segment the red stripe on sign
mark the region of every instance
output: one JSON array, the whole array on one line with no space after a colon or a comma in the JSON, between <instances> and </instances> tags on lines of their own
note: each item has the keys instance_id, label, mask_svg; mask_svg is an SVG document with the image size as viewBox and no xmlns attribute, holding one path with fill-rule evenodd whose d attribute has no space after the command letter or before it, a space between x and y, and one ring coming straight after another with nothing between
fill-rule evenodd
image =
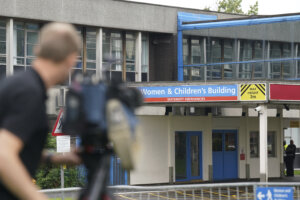
<instances>
[{"instance_id":1,"label":"red stripe on sign","mask_svg":"<svg viewBox=\"0 0 300 200\"><path fill-rule=\"evenodd\" d=\"M295 100L300 101L300 85L288 85L274 84L270 84L270 100Z\"/></svg>"},{"instance_id":2,"label":"red stripe on sign","mask_svg":"<svg viewBox=\"0 0 300 200\"><path fill-rule=\"evenodd\" d=\"M229 97L174 97L156 98L145 98L144 101L147 102L198 102L215 101L236 101L238 100L237 96L231 96Z\"/></svg>"}]
</instances>

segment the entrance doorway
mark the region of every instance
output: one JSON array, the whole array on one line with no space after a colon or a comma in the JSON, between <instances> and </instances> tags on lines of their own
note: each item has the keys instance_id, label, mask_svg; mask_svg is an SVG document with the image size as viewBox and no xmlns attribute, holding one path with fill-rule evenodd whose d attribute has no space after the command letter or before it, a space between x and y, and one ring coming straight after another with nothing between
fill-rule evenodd
<instances>
[{"instance_id":1,"label":"entrance doorway","mask_svg":"<svg viewBox=\"0 0 300 200\"><path fill-rule=\"evenodd\" d=\"M213 180L220 180L237 179L238 177L238 159L237 136L237 131L235 130L214 130L212 134L212 141L213 163Z\"/></svg>"},{"instance_id":2,"label":"entrance doorway","mask_svg":"<svg viewBox=\"0 0 300 200\"><path fill-rule=\"evenodd\" d=\"M175 135L175 167L176 181L188 181L198 179L202 179L202 133L200 132L176 132Z\"/></svg>"}]
</instances>

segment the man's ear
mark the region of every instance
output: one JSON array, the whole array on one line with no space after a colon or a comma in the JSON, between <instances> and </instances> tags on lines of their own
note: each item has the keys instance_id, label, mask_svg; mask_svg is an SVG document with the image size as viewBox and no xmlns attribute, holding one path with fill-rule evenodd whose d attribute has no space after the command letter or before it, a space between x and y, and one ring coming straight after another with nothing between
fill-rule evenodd
<instances>
[{"instance_id":1,"label":"man's ear","mask_svg":"<svg viewBox=\"0 0 300 200\"><path fill-rule=\"evenodd\" d=\"M73 53L69 55L66 60L66 63L70 69L76 65L77 59L77 55L78 57L77 53Z\"/></svg>"},{"instance_id":2,"label":"man's ear","mask_svg":"<svg viewBox=\"0 0 300 200\"><path fill-rule=\"evenodd\" d=\"M38 45L34 47L34 54L35 56L39 56L40 52L40 46Z\"/></svg>"}]
</instances>

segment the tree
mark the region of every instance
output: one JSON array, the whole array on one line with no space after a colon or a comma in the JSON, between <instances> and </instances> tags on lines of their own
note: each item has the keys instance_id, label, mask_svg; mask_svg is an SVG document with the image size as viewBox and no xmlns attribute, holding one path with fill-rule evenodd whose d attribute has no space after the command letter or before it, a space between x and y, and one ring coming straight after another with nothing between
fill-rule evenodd
<instances>
[{"instance_id":1,"label":"tree","mask_svg":"<svg viewBox=\"0 0 300 200\"><path fill-rule=\"evenodd\" d=\"M211 8L208 6L206 6L206 8L205 6L203 10L207 11L211 11Z\"/></svg>"},{"instance_id":2,"label":"tree","mask_svg":"<svg viewBox=\"0 0 300 200\"><path fill-rule=\"evenodd\" d=\"M243 14L243 12L241 6L242 0L220 0L222 1L218 1L218 10L219 12L234 13L239 14Z\"/></svg>"},{"instance_id":3,"label":"tree","mask_svg":"<svg viewBox=\"0 0 300 200\"><path fill-rule=\"evenodd\" d=\"M250 5L250 9L248 11L248 15L257 15L258 13L258 1L255 1L257 2L253 5Z\"/></svg>"},{"instance_id":4,"label":"tree","mask_svg":"<svg viewBox=\"0 0 300 200\"><path fill-rule=\"evenodd\" d=\"M245 13L243 12L241 4L242 4L242 0L219 0L217 3L218 7L218 11L221 12L231 13L240 14L257 15L258 13L258 0L254 5L250 5L250 8L247 13Z\"/></svg>"}]
</instances>

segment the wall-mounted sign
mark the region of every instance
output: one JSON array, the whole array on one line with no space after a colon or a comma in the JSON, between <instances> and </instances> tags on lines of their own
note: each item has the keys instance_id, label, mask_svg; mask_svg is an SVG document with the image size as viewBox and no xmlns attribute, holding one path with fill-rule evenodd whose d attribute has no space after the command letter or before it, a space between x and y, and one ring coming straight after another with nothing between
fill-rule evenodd
<instances>
[{"instance_id":1,"label":"wall-mounted sign","mask_svg":"<svg viewBox=\"0 0 300 200\"><path fill-rule=\"evenodd\" d=\"M262 84L241 84L240 87L240 100L243 101L266 101L266 84L264 83Z\"/></svg>"},{"instance_id":2,"label":"wall-mounted sign","mask_svg":"<svg viewBox=\"0 0 300 200\"><path fill-rule=\"evenodd\" d=\"M281 84L270 84L270 100L287 101L300 101L300 85Z\"/></svg>"},{"instance_id":3,"label":"wall-mounted sign","mask_svg":"<svg viewBox=\"0 0 300 200\"><path fill-rule=\"evenodd\" d=\"M290 128L299 128L300 126L300 121L290 121Z\"/></svg>"},{"instance_id":4,"label":"wall-mounted sign","mask_svg":"<svg viewBox=\"0 0 300 200\"><path fill-rule=\"evenodd\" d=\"M144 97L144 102L203 102L226 101L238 101L238 85L194 85L192 86L170 86L148 87L139 87Z\"/></svg>"}]
</instances>

